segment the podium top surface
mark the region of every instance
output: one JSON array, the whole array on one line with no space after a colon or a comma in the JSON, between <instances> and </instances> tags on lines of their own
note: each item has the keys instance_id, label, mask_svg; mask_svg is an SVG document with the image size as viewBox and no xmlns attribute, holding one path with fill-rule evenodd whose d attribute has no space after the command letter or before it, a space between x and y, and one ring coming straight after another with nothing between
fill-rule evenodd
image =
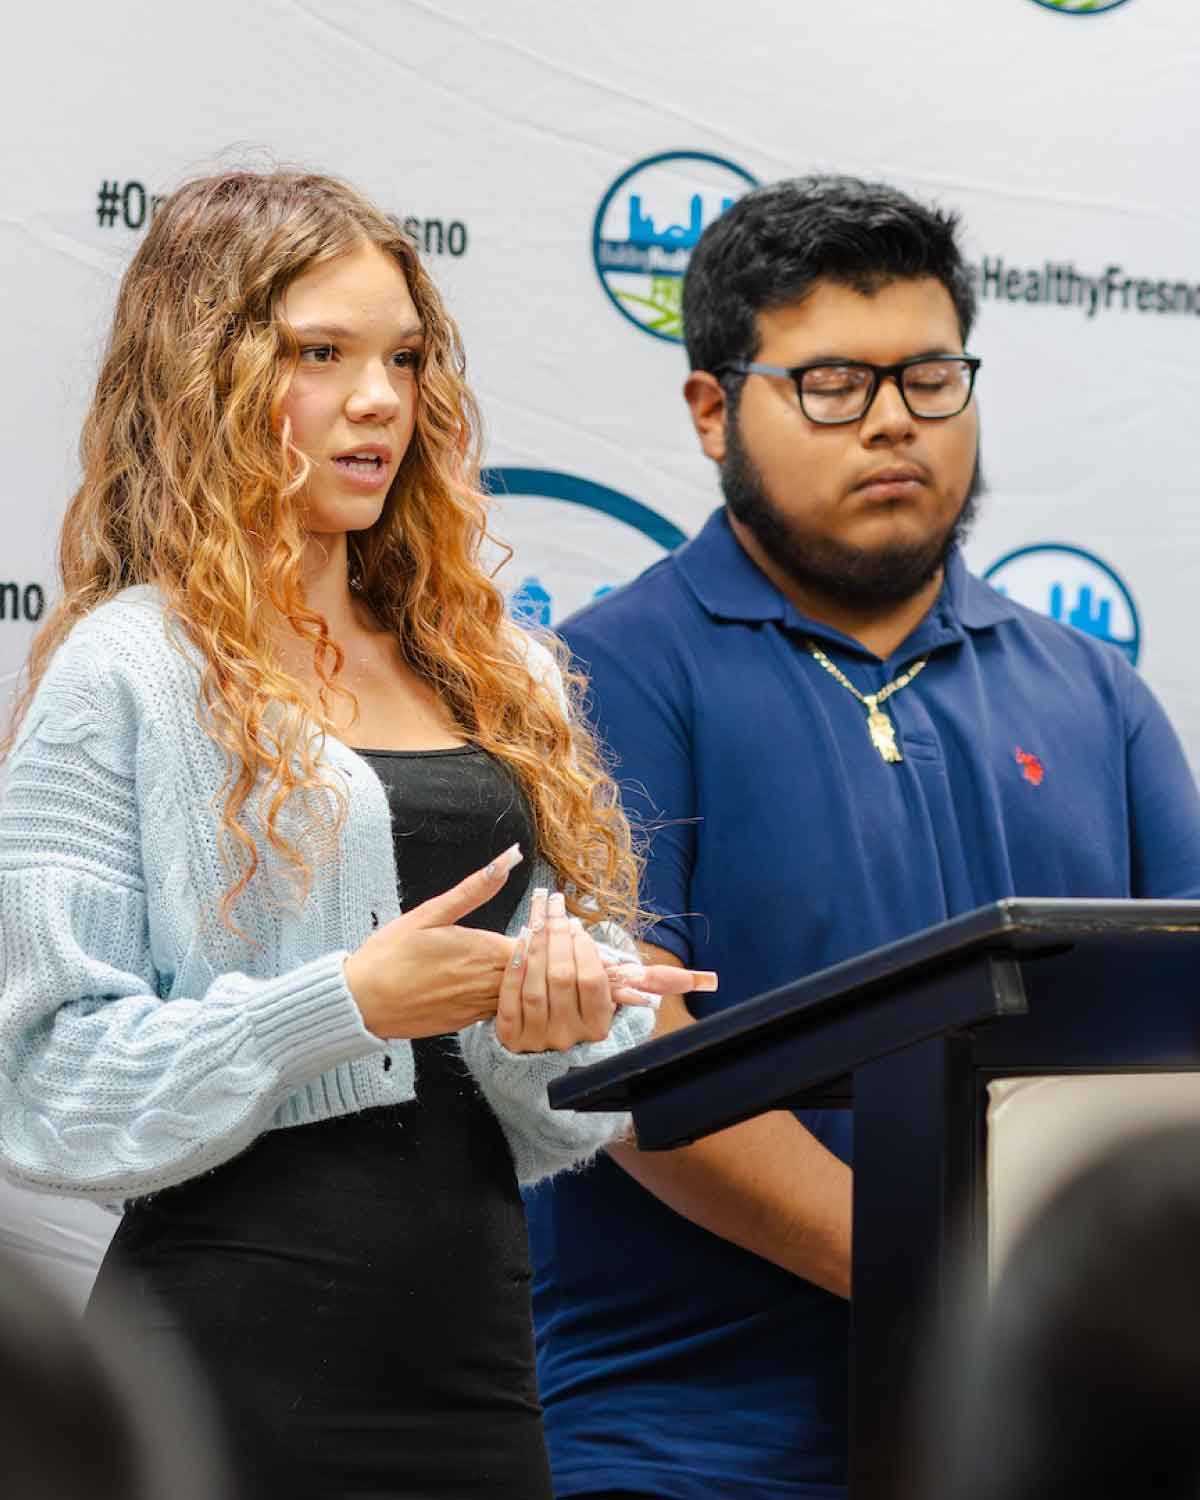
<instances>
[{"instance_id":1,"label":"podium top surface","mask_svg":"<svg viewBox=\"0 0 1200 1500\"><path fill-rule=\"evenodd\" d=\"M784 1028L802 1014L805 1022L819 1022L826 1013L832 1017L858 998L943 971L987 952L1029 957L1090 945L1157 935L1200 941L1200 901L1040 899L1006 898L749 999L694 1024L602 1062L570 1072L550 1085L550 1101L556 1108L625 1109L637 1097L639 1080L736 1050L750 1038L760 1039L776 1028Z\"/></svg>"}]
</instances>

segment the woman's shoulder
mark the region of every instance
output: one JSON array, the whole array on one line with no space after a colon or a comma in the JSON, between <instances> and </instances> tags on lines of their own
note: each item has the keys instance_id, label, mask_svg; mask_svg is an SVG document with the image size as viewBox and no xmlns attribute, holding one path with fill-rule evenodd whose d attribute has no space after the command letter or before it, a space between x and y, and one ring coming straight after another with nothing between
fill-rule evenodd
<instances>
[{"instance_id":1,"label":"woman's shoulder","mask_svg":"<svg viewBox=\"0 0 1200 1500\"><path fill-rule=\"evenodd\" d=\"M152 584L142 584L128 587L114 594L81 616L65 640L77 644L82 642L115 641L125 637L145 642L152 641L165 632L166 624L165 600L160 590Z\"/></svg>"},{"instance_id":2,"label":"woman's shoulder","mask_svg":"<svg viewBox=\"0 0 1200 1500\"><path fill-rule=\"evenodd\" d=\"M162 593L152 584L129 586L89 611L75 623L56 652L53 665L72 663L93 665L104 677L132 682L157 680L168 661L183 661L196 655L179 622L170 616Z\"/></svg>"},{"instance_id":3,"label":"woman's shoulder","mask_svg":"<svg viewBox=\"0 0 1200 1500\"><path fill-rule=\"evenodd\" d=\"M118 737L149 717L176 717L169 707L186 699L187 711L193 718L197 683L195 653L168 615L161 593L150 585L129 587L89 611L73 625L50 659L28 710L19 741L48 719L61 727L69 721L79 732L107 725Z\"/></svg>"},{"instance_id":4,"label":"woman's shoulder","mask_svg":"<svg viewBox=\"0 0 1200 1500\"><path fill-rule=\"evenodd\" d=\"M545 631L531 629L506 618L503 627L510 645L520 662L525 666L534 682L551 690L557 698L565 704L562 663L566 656L566 649L558 639Z\"/></svg>"},{"instance_id":5,"label":"woman's shoulder","mask_svg":"<svg viewBox=\"0 0 1200 1500\"><path fill-rule=\"evenodd\" d=\"M501 627L504 637L518 657L536 678L558 671L553 646L547 641L547 632L520 625L510 617L506 617Z\"/></svg>"}]
</instances>

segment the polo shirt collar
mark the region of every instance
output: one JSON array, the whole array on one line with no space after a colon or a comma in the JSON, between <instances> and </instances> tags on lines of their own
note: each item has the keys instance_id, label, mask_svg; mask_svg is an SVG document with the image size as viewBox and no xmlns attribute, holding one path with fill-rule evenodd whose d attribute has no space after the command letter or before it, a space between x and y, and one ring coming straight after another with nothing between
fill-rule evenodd
<instances>
[{"instance_id":1,"label":"polo shirt collar","mask_svg":"<svg viewBox=\"0 0 1200 1500\"><path fill-rule=\"evenodd\" d=\"M687 584L708 613L718 619L752 621L778 620L784 624L825 634L828 629L800 614L745 552L731 528L724 506L711 515L700 532L674 554L674 561ZM986 629L1014 617L1016 610L1009 601L968 570L959 550L955 547L947 561L944 587L931 614L940 614L948 627L956 622L968 630Z\"/></svg>"},{"instance_id":2,"label":"polo shirt collar","mask_svg":"<svg viewBox=\"0 0 1200 1500\"><path fill-rule=\"evenodd\" d=\"M795 612L776 587L748 556L732 531L725 508L721 507L712 514L699 533L674 553L675 564L702 606L715 618L748 621L783 620Z\"/></svg>"},{"instance_id":3,"label":"polo shirt collar","mask_svg":"<svg viewBox=\"0 0 1200 1500\"><path fill-rule=\"evenodd\" d=\"M945 586L942 594L952 612L966 629L982 630L1014 618L1018 612L1013 603L969 571L957 547L947 561Z\"/></svg>"}]
</instances>

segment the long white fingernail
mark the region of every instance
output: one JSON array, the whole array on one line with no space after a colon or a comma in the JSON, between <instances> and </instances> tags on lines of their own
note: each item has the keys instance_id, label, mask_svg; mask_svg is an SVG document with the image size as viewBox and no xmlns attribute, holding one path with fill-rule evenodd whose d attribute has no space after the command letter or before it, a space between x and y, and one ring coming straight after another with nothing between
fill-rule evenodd
<instances>
[{"instance_id":1,"label":"long white fingernail","mask_svg":"<svg viewBox=\"0 0 1200 1500\"><path fill-rule=\"evenodd\" d=\"M526 950L530 935L530 930L527 926L523 926L519 933L515 950L511 962L511 967L515 969L521 967L525 960Z\"/></svg>"},{"instance_id":2,"label":"long white fingernail","mask_svg":"<svg viewBox=\"0 0 1200 1500\"><path fill-rule=\"evenodd\" d=\"M550 917L560 918L566 915L565 898L561 892L555 892L549 896L547 904L547 912Z\"/></svg>"},{"instance_id":3,"label":"long white fingernail","mask_svg":"<svg viewBox=\"0 0 1200 1500\"><path fill-rule=\"evenodd\" d=\"M628 988L621 993L627 993L637 997L636 1000L622 1002L636 1004L657 1011L661 1004L661 998L655 994L631 988Z\"/></svg>"},{"instance_id":4,"label":"long white fingernail","mask_svg":"<svg viewBox=\"0 0 1200 1500\"><path fill-rule=\"evenodd\" d=\"M489 863L485 870L489 879L496 879L502 874L508 874L524 859L519 844L515 843Z\"/></svg>"}]
</instances>

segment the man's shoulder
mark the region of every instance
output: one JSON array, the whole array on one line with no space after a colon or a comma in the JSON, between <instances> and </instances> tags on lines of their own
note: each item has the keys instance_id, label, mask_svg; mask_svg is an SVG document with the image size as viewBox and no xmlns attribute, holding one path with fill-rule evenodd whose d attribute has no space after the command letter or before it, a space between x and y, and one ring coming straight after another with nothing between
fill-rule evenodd
<instances>
[{"instance_id":1,"label":"man's shoulder","mask_svg":"<svg viewBox=\"0 0 1200 1500\"><path fill-rule=\"evenodd\" d=\"M682 579L672 556L655 563L637 578L578 611L558 628L570 651L574 665L588 682L588 693L608 721L627 712L641 712L647 699L660 706L690 704L696 693L696 662L707 654L697 648L697 635L707 617Z\"/></svg>"},{"instance_id":2,"label":"man's shoulder","mask_svg":"<svg viewBox=\"0 0 1200 1500\"><path fill-rule=\"evenodd\" d=\"M972 605L987 607L993 600L1000 606L996 626L1001 633L1033 649L1033 665L1043 665L1047 671L1060 672L1065 669L1111 682L1137 675L1121 645L1062 621L1056 620L995 590L983 579L971 572L968 584Z\"/></svg>"},{"instance_id":3,"label":"man's shoulder","mask_svg":"<svg viewBox=\"0 0 1200 1500\"><path fill-rule=\"evenodd\" d=\"M585 643L619 650L626 646L641 652L669 634L678 634L695 627L696 603L680 574L672 555L659 560L630 582L614 589L575 612L559 628L559 632L575 652Z\"/></svg>"}]
</instances>

